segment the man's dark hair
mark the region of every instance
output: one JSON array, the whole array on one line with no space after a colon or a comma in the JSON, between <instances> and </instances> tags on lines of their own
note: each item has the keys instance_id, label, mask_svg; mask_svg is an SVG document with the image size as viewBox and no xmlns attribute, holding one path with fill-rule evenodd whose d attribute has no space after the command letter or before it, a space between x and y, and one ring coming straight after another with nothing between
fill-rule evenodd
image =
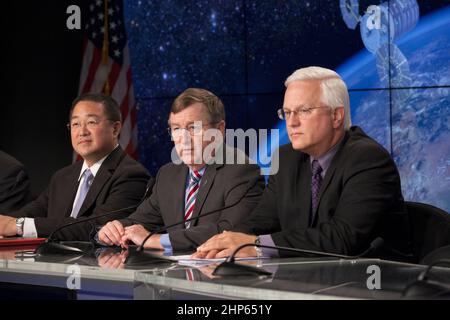
<instances>
[{"instance_id":1,"label":"man's dark hair","mask_svg":"<svg viewBox=\"0 0 450 320\"><path fill-rule=\"evenodd\" d=\"M122 122L122 119L120 109L118 103L111 97L101 93L83 93L75 99L72 103L69 116L69 120L71 119L73 110L76 105L77 104L82 101L88 101L92 102L101 103L104 108L104 112L107 118L112 121L118 121Z\"/></svg>"},{"instance_id":2,"label":"man's dark hair","mask_svg":"<svg viewBox=\"0 0 450 320\"><path fill-rule=\"evenodd\" d=\"M225 119L225 113L224 106L221 100L216 95L209 91L205 89L195 88L188 88L175 99L171 107L171 112L175 114L187 108L195 103L201 103L205 106L210 118L211 122L217 123Z\"/></svg>"}]
</instances>

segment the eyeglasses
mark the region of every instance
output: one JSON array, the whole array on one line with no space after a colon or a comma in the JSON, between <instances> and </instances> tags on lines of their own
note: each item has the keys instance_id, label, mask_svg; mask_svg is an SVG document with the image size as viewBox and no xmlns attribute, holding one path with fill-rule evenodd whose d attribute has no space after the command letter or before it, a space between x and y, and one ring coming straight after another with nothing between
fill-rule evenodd
<instances>
[{"instance_id":1,"label":"eyeglasses","mask_svg":"<svg viewBox=\"0 0 450 320\"><path fill-rule=\"evenodd\" d=\"M189 125L185 128L179 127L173 126L175 127L168 127L167 129L168 133L174 140L180 138L183 134L184 131L187 131L191 137L200 135L203 131L203 127L210 125L220 123L218 122L213 122L202 124L202 122L201 121L197 121L192 124Z\"/></svg>"},{"instance_id":2,"label":"eyeglasses","mask_svg":"<svg viewBox=\"0 0 450 320\"><path fill-rule=\"evenodd\" d=\"M282 120L289 120L293 114L294 115L296 116L300 119L307 119L313 114L313 110L315 109L326 108L331 108L328 106L322 106L314 107L304 106L294 110L289 110L281 108L277 110L278 117Z\"/></svg>"},{"instance_id":3,"label":"eyeglasses","mask_svg":"<svg viewBox=\"0 0 450 320\"><path fill-rule=\"evenodd\" d=\"M93 129L97 127L103 121L109 121L113 122L113 120L108 119L88 118L88 119L84 121L78 120L80 119L73 120L66 125L68 130L70 131L74 131L78 130L82 127L83 123L88 129Z\"/></svg>"}]
</instances>

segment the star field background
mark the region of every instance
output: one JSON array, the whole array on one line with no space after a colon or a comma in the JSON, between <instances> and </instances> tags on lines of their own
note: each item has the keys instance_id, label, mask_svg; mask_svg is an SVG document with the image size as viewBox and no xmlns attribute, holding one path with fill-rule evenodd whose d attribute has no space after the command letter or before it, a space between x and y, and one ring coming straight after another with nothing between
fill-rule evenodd
<instances>
[{"instance_id":1,"label":"star field background","mask_svg":"<svg viewBox=\"0 0 450 320\"><path fill-rule=\"evenodd\" d=\"M450 24L449 14L436 15L450 7L450 0L418 1L420 16L418 24L412 31L395 41L409 63L413 80L408 88L393 88L377 74L375 57L366 50L358 27L354 30L347 28L342 18L338 0L302 1L221 0L207 1L146 0L136 1L125 1L125 17L131 54L136 99L139 109L138 117L140 160L154 175L161 165L169 161L172 144L166 132L168 113L173 99L187 87L201 87L211 90L222 98L226 106L227 128L272 128L280 126L275 112L282 103L285 78L298 68L310 65L318 65L338 70L350 88L353 124L359 125L390 151L399 166L405 198L409 200L422 201L450 210L450 106ZM381 1L359 1L361 15L370 3L378 5ZM396 100L396 94L406 94L406 99Z\"/></svg>"}]
</instances>

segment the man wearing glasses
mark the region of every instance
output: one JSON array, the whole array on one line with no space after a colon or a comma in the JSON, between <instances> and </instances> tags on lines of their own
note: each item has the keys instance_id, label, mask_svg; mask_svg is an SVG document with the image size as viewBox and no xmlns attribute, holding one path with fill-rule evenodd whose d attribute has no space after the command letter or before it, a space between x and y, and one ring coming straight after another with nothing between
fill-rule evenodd
<instances>
[{"instance_id":1,"label":"man wearing glasses","mask_svg":"<svg viewBox=\"0 0 450 320\"><path fill-rule=\"evenodd\" d=\"M163 249L167 251L191 251L215 234L234 228L253 210L258 203L264 187L264 180L257 165L248 163L248 159L242 164L236 163L236 158L227 156L230 152L240 158L239 151L222 143L225 130L225 112L223 104L217 96L204 89L191 88L186 90L175 99L172 105L168 121L169 127L168 131L174 143L176 153L181 161L176 160L161 167L157 175L152 195L139 206L137 210L126 219L109 222L99 232L97 236L99 242L108 245L120 245L126 248L128 241L140 245L149 233L169 225L182 222L164 234L153 234L145 244L145 248ZM232 207L204 217L203 214L235 203ZM248 182L258 178L257 184L245 194ZM218 141L220 149L211 148L212 144ZM214 155L214 150L221 151ZM199 217L191 221L186 220Z\"/></svg>"},{"instance_id":2,"label":"man wearing glasses","mask_svg":"<svg viewBox=\"0 0 450 320\"><path fill-rule=\"evenodd\" d=\"M114 99L105 95L88 93L80 96L72 104L68 126L70 132L73 149L83 159L60 170L54 174L47 189L36 199L18 211L7 213L11 216L0 216L0 236L46 237L59 226L83 217L98 215L137 204L144 194L149 176L148 171L140 164L125 154L118 142L122 121L119 107ZM89 240L93 226L87 223L81 223L64 229L54 234L55 238L65 240ZM101 218L105 224L110 218Z\"/></svg>"},{"instance_id":3,"label":"man wearing glasses","mask_svg":"<svg viewBox=\"0 0 450 320\"><path fill-rule=\"evenodd\" d=\"M258 206L246 220L231 232L226 232L213 237L200 247L194 257L227 257L240 245L247 243L256 243L351 255L356 255L365 250L376 237L382 237L387 245L405 253L409 252L409 224L401 191L399 174L395 164L388 152L359 128L351 127L349 97L346 85L336 72L318 67L310 67L296 70L285 82L286 88L283 107L277 113L285 121L290 143L279 148L279 172L271 177ZM282 256L290 253L279 250L247 247L239 252L238 256Z\"/></svg>"}]
</instances>

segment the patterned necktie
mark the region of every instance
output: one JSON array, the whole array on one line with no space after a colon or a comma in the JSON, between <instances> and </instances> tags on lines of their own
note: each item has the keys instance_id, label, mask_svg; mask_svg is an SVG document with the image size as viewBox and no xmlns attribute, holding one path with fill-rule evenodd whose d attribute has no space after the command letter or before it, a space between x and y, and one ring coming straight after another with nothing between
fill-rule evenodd
<instances>
[{"instance_id":1,"label":"patterned necktie","mask_svg":"<svg viewBox=\"0 0 450 320\"><path fill-rule=\"evenodd\" d=\"M199 183L201 179L201 174L197 171L192 171L190 175L189 185L188 187L186 200L185 205L185 209L184 220L191 218L194 210L196 198L198 193L199 187ZM186 222L185 224L186 228L190 228L190 222Z\"/></svg>"},{"instance_id":2,"label":"patterned necktie","mask_svg":"<svg viewBox=\"0 0 450 320\"><path fill-rule=\"evenodd\" d=\"M193 271L191 268L189 268L185 270L186 274L186 279L190 281L195 281L195 279Z\"/></svg>"},{"instance_id":3,"label":"patterned necktie","mask_svg":"<svg viewBox=\"0 0 450 320\"><path fill-rule=\"evenodd\" d=\"M94 177L89 168L83 172L84 179L80 188L79 196L73 208L71 215L71 217L76 218L77 218L80 209L85 199L91 185Z\"/></svg>"},{"instance_id":4,"label":"patterned necktie","mask_svg":"<svg viewBox=\"0 0 450 320\"><path fill-rule=\"evenodd\" d=\"M319 200L319 195L320 189L322 182L322 175L321 177L322 168L317 160L313 160L312 165L312 173L311 186L312 204L310 222L310 226L313 224L316 211Z\"/></svg>"}]
</instances>

